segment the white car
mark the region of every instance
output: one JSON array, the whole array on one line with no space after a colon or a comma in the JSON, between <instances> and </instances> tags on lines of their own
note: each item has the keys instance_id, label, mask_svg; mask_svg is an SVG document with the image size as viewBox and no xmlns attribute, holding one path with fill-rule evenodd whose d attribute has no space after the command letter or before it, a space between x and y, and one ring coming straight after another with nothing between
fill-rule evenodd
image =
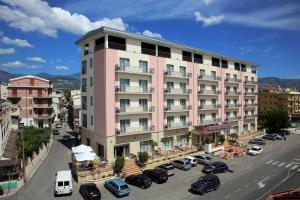
<instances>
[{"instance_id":1,"label":"white car","mask_svg":"<svg viewBox=\"0 0 300 200\"><path fill-rule=\"evenodd\" d=\"M184 158L184 159L189 161L190 162L192 167L195 167L197 164L197 159L195 157L189 156L187 157Z\"/></svg>"},{"instance_id":2,"label":"white car","mask_svg":"<svg viewBox=\"0 0 300 200\"><path fill-rule=\"evenodd\" d=\"M73 191L72 179L72 175L70 170L66 170L64 171L58 171L56 175L55 187L54 192L55 190L54 194L55 196L60 195L68 194L71 195Z\"/></svg>"},{"instance_id":3,"label":"white car","mask_svg":"<svg viewBox=\"0 0 300 200\"><path fill-rule=\"evenodd\" d=\"M252 156L258 155L263 153L263 148L259 146L255 146L251 147L250 149L248 149L247 153L250 155L254 155Z\"/></svg>"}]
</instances>

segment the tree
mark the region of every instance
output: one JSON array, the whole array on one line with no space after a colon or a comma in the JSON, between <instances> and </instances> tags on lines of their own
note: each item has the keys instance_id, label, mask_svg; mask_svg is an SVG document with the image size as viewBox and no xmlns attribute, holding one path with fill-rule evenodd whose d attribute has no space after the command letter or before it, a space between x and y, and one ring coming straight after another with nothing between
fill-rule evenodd
<instances>
[{"instance_id":1,"label":"tree","mask_svg":"<svg viewBox=\"0 0 300 200\"><path fill-rule=\"evenodd\" d=\"M158 145L157 142L156 142L152 140L150 140L150 143L152 151L154 151L156 146Z\"/></svg>"},{"instance_id":2,"label":"tree","mask_svg":"<svg viewBox=\"0 0 300 200\"><path fill-rule=\"evenodd\" d=\"M265 110L259 114L259 124L263 127L267 129L267 132L277 132L281 130L282 129L290 127L291 124L290 123L288 112L282 109L276 108L272 108Z\"/></svg>"},{"instance_id":3,"label":"tree","mask_svg":"<svg viewBox=\"0 0 300 200\"><path fill-rule=\"evenodd\" d=\"M147 152L138 152L139 163L140 161L143 165L144 164L148 161L149 156Z\"/></svg>"},{"instance_id":4,"label":"tree","mask_svg":"<svg viewBox=\"0 0 300 200\"><path fill-rule=\"evenodd\" d=\"M121 173L123 168L125 164L125 160L124 156L118 156L115 161L114 170L114 172L118 174Z\"/></svg>"},{"instance_id":5,"label":"tree","mask_svg":"<svg viewBox=\"0 0 300 200\"><path fill-rule=\"evenodd\" d=\"M72 104L70 103L69 103L67 108L68 112L68 117L67 121L69 125L69 126L72 130L74 127L74 123L73 125L74 121L74 109Z\"/></svg>"},{"instance_id":6,"label":"tree","mask_svg":"<svg viewBox=\"0 0 300 200\"><path fill-rule=\"evenodd\" d=\"M221 142L223 144L225 141L225 136L224 135L220 135L219 138L219 142Z\"/></svg>"},{"instance_id":7,"label":"tree","mask_svg":"<svg viewBox=\"0 0 300 200\"><path fill-rule=\"evenodd\" d=\"M189 143L189 142L192 137L192 134L193 133L189 132L184 135L186 139L187 143Z\"/></svg>"}]
</instances>

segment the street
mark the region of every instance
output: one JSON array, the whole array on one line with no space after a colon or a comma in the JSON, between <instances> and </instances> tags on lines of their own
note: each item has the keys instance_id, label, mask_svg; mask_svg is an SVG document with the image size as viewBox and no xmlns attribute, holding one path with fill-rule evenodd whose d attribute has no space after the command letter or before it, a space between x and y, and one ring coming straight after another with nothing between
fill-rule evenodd
<instances>
[{"instance_id":1,"label":"street","mask_svg":"<svg viewBox=\"0 0 300 200\"><path fill-rule=\"evenodd\" d=\"M155 199L159 200L172 199L214 199L235 200L242 199L248 200L259 199L272 191L283 190L293 187L300 184L300 135L293 134L287 137L287 141L267 141L267 145L264 146L264 154L257 156L244 155L243 157L225 161L228 165L231 171L223 174L219 174L221 185L218 190L207 193L202 196L193 194L189 192L190 185L201 176L203 176L201 164L188 171L183 171L176 169L176 175L169 178L168 182L164 184L159 184L153 183L151 187L144 190L131 185L132 193L123 199ZM25 187L18 192L18 195L13 195L5 199L11 200L15 199L30 200L70 199L83 199L78 193L79 184L74 183L74 193L70 196L54 198L53 191L55 177L55 173L59 170L69 169L69 162L71 161L70 150L67 146L56 140L55 139L50 153L31 180L27 183ZM117 199L113 195L101 186L99 186L102 194L102 199ZM61 135L56 137L57 139L61 138L63 130L61 130ZM212 158L215 160L221 160L217 158Z\"/></svg>"}]
</instances>

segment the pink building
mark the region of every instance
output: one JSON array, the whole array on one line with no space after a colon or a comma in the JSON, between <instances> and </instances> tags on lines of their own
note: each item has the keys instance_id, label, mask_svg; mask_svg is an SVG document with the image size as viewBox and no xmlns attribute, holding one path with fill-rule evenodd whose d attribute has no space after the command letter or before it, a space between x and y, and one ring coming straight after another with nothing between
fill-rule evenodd
<instances>
[{"instance_id":1,"label":"pink building","mask_svg":"<svg viewBox=\"0 0 300 200\"><path fill-rule=\"evenodd\" d=\"M188 145L187 133L192 132L192 145L217 142L221 135L250 133L257 130L257 77L256 72L257 64L190 47L177 44L163 40L148 37L104 27L88 33L76 42L81 48L82 129L81 127L82 142L91 146L100 156L112 161L117 156L122 154L126 156L142 151L151 153L153 140L158 144L156 148L168 150Z\"/></svg>"},{"instance_id":2,"label":"pink building","mask_svg":"<svg viewBox=\"0 0 300 200\"><path fill-rule=\"evenodd\" d=\"M20 119L19 123L24 124L24 126L47 127L51 124L54 116L53 112L52 103L52 95L51 97L52 87L50 81L31 75L27 75L29 76L24 76L12 79L9 80L8 91L8 98L13 105L19 105L21 108L19 119Z\"/></svg>"}]
</instances>

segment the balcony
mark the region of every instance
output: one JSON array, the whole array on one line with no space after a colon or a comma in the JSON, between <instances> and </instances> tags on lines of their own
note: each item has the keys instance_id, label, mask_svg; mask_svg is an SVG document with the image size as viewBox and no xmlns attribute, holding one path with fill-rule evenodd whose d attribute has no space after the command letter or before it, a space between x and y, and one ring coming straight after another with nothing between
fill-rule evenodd
<instances>
[{"instance_id":1,"label":"balcony","mask_svg":"<svg viewBox=\"0 0 300 200\"><path fill-rule=\"evenodd\" d=\"M192 109L192 106L190 105L186 106L186 105L184 106L165 106L165 112L182 112L187 111Z\"/></svg>"},{"instance_id":2,"label":"balcony","mask_svg":"<svg viewBox=\"0 0 300 200\"><path fill-rule=\"evenodd\" d=\"M241 92L237 91L226 91L225 94L227 96L237 96L241 95Z\"/></svg>"},{"instance_id":3,"label":"balcony","mask_svg":"<svg viewBox=\"0 0 300 200\"><path fill-rule=\"evenodd\" d=\"M166 77L180 78L184 78L187 79L192 77L192 75L193 74L184 72L176 71L164 71L165 78Z\"/></svg>"},{"instance_id":4,"label":"balcony","mask_svg":"<svg viewBox=\"0 0 300 200\"><path fill-rule=\"evenodd\" d=\"M216 124L222 121L220 120L222 119L216 118L214 119L200 119L198 122L199 125L203 125Z\"/></svg>"},{"instance_id":5,"label":"balcony","mask_svg":"<svg viewBox=\"0 0 300 200\"><path fill-rule=\"evenodd\" d=\"M222 79L220 78L222 77L214 76L200 75L198 77L199 80L207 81L216 82Z\"/></svg>"},{"instance_id":6,"label":"balcony","mask_svg":"<svg viewBox=\"0 0 300 200\"><path fill-rule=\"evenodd\" d=\"M20 94L11 94L9 93L7 98L12 99L18 99L22 97L24 95Z\"/></svg>"},{"instance_id":7,"label":"balcony","mask_svg":"<svg viewBox=\"0 0 300 200\"><path fill-rule=\"evenodd\" d=\"M236 84L241 83L241 79L233 78L226 78L225 81L227 83L232 83Z\"/></svg>"},{"instance_id":8,"label":"balcony","mask_svg":"<svg viewBox=\"0 0 300 200\"><path fill-rule=\"evenodd\" d=\"M153 68L147 69L143 69L137 66L127 66L129 67L120 66L118 63L115 67L116 72L121 73L138 74L146 75L150 75L154 74L154 70Z\"/></svg>"},{"instance_id":9,"label":"balcony","mask_svg":"<svg viewBox=\"0 0 300 200\"><path fill-rule=\"evenodd\" d=\"M200 90L198 93L198 95L217 95L221 94L221 91L217 90Z\"/></svg>"},{"instance_id":10,"label":"balcony","mask_svg":"<svg viewBox=\"0 0 300 200\"><path fill-rule=\"evenodd\" d=\"M259 105L256 103L248 103L246 104L243 105L247 108L251 108L256 107Z\"/></svg>"},{"instance_id":11,"label":"balcony","mask_svg":"<svg viewBox=\"0 0 300 200\"><path fill-rule=\"evenodd\" d=\"M33 99L47 99L52 98L52 94L47 94L43 95L32 95Z\"/></svg>"},{"instance_id":12,"label":"balcony","mask_svg":"<svg viewBox=\"0 0 300 200\"><path fill-rule=\"evenodd\" d=\"M218 104L213 105L215 104L211 105L202 105L198 106L198 109L201 110L215 110L222 107L220 106L222 105Z\"/></svg>"},{"instance_id":13,"label":"balcony","mask_svg":"<svg viewBox=\"0 0 300 200\"><path fill-rule=\"evenodd\" d=\"M54 87L50 84L38 83L29 84L19 83L14 83L12 84L8 84L7 88L39 88L50 89Z\"/></svg>"},{"instance_id":14,"label":"balcony","mask_svg":"<svg viewBox=\"0 0 300 200\"><path fill-rule=\"evenodd\" d=\"M255 92L249 91L251 92L245 92L244 95L247 96L256 96L258 94Z\"/></svg>"},{"instance_id":15,"label":"balcony","mask_svg":"<svg viewBox=\"0 0 300 200\"><path fill-rule=\"evenodd\" d=\"M191 89L187 89L177 88L176 89L172 88L165 88L164 91L164 93L172 95L187 95L191 94L192 90Z\"/></svg>"},{"instance_id":16,"label":"balcony","mask_svg":"<svg viewBox=\"0 0 300 200\"><path fill-rule=\"evenodd\" d=\"M165 130L170 130L174 129L187 128L192 125L192 122L188 121L190 122L171 123L167 124L164 125Z\"/></svg>"},{"instance_id":17,"label":"balcony","mask_svg":"<svg viewBox=\"0 0 300 200\"><path fill-rule=\"evenodd\" d=\"M246 85L257 85L257 81L251 80L245 80L244 83Z\"/></svg>"},{"instance_id":18,"label":"balcony","mask_svg":"<svg viewBox=\"0 0 300 200\"><path fill-rule=\"evenodd\" d=\"M239 116L235 116L233 117L227 117L226 116L225 121L236 121L242 118Z\"/></svg>"},{"instance_id":19,"label":"balcony","mask_svg":"<svg viewBox=\"0 0 300 200\"><path fill-rule=\"evenodd\" d=\"M33 108L38 109L52 109L52 104L35 104L34 103Z\"/></svg>"},{"instance_id":20,"label":"balcony","mask_svg":"<svg viewBox=\"0 0 300 200\"><path fill-rule=\"evenodd\" d=\"M116 136L123 136L139 134L147 133L155 131L155 126L151 125L150 127L130 127L122 129L118 128L116 128L115 133L116 131Z\"/></svg>"},{"instance_id":21,"label":"balcony","mask_svg":"<svg viewBox=\"0 0 300 200\"><path fill-rule=\"evenodd\" d=\"M249 115L245 115L244 117L245 119L249 119L256 118L258 116L255 114L251 114Z\"/></svg>"},{"instance_id":22,"label":"balcony","mask_svg":"<svg viewBox=\"0 0 300 200\"><path fill-rule=\"evenodd\" d=\"M116 114L120 115L133 114L145 114L150 113L155 111L155 107L153 106L140 107L142 106L138 107L116 107Z\"/></svg>"},{"instance_id":23,"label":"balcony","mask_svg":"<svg viewBox=\"0 0 300 200\"><path fill-rule=\"evenodd\" d=\"M54 116L51 114L34 114L33 117L35 119L50 119Z\"/></svg>"},{"instance_id":24,"label":"balcony","mask_svg":"<svg viewBox=\"0 0 300 200\"><path fill-rule=\"evenodd\" d=\"M226 104L225 107L227 109L233 109L241 107L241 104L237 104L233 103L235 104Z\"/></svg>"},{"instance_id":25,"label":"balcony","mask_svg":"<svg viewBox=\"0 0 300 200\"><path fill-rule=\"evenodd\" d=\"M132 87L134 86L126 87L122 87L116 86L115 91L116 93L121 94L152 94L154 92L154 88L150 87L142 88L144 87Z\"/></svg>"}]
</instances>

